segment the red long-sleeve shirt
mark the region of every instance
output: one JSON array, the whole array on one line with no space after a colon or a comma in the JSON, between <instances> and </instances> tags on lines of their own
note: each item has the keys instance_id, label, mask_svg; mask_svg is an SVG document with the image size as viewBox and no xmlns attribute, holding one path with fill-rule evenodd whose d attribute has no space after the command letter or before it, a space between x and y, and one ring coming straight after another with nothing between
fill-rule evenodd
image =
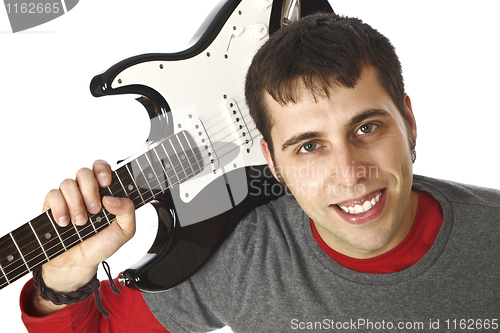
<instances>
[{"instance_id":1,"label":"red long-sleeve shirt","mask_svg":"<svg viewBox=\"0 0 500 333\"><path fill-rule=\"evenodd\" d=\"M33 291L33 280L29 280L22 290L20 302L22 313L22 319L29 332L41 333L46 332L56 333L91 332L109 333L114 332L136 332L169 333L156 319L149 309L140 292L126 287L122 287L115 281L121 292L121 295L115 295L111 289L109 281L103 281L99 290L105 310L111 314L107 320L98 310L93 296L88 298L82 302L77 303L45 317L32 316L33 311L29 307L31 295Z\"/></svg>"},{"instance_id":2,"label":"red long-sleeve shirt","mask_svg":"<svg viewBox=\"0 0 500 333\"><path fill-rule=\"evenodd\" d=\"M102 333L121 332L140 332L163 333L168 332L156 319L149 309L140 292L117 284L122 294L115 296L108 281L103 281L100 290L102 301L105 309L111 314L107 320L98 310L93 296L84 301L67 307L60 311L44 317L31 316L32 312L29 307L31 295L33 291L33 283L31 279L25 286L21 294L21 301L22 319L30 333L49 333L98 332ZM368 273L389 273L399 271L412 265L422 258L434 243L443 221L443 213L440 205L430 194L420 191L418 211L412 229L405 239L394 249L380 256L369 259L355 259L344 256L331 249L320 237L311 220L311 228L314 235L319 244L330 257L350 269Z\"/></svg>"}]
</instances>

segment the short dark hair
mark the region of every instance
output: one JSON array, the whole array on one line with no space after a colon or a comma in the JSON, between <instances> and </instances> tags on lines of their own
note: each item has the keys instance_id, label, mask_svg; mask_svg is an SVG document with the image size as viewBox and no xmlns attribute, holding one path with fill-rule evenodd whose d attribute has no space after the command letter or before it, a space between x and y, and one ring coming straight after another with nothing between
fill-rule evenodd
<instances>
[{"instance_id":1,"label":"short dark hair","mask_svg":"<svg viewBox=\"0 0 500 333\"><path fill-rule=\"evenodd\" d=\"M273 125L265 100L266 92L282 105L297 102L299 87L304 86L314 99L328 97L328 89L333 83L343 87L354 87L365 67L370 66L375 68L381 85L388 93L408 124L404 104L404 86L400 62L390 41L376 30L359 19L331 14L315 14L301 19L286 27L275 32L254 57L246 77L245 96L251 115L264 139L268 143L271 154L274 152L270 133Z\"/></svg>"}]
</instances>

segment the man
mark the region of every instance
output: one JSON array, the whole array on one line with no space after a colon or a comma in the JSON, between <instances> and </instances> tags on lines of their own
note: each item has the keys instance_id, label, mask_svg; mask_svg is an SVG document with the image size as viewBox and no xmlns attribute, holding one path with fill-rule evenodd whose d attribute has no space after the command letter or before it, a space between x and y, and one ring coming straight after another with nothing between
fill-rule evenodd
<instances>
[{"instance_id":1,"label":"man","mask_svg":"<svg viewBox=\"0 0 500 333\"><path fill-rule=\"evenodd\" d=\"M400 64L389 41L360 20L327 15L307 17L274 34L254 58L247 77L246 96L252 116L263 136L262 150L273 173L292 193L255 210L245 217L213 258L190 280L164 293L144 295L124 288L120 296L113 296L107 283L102 289L104 307L112 314L109 319L102 318L91 298L71 306L57 306L42 299L29 282L22 296L25 323L31 331L50 325L53 330L80 331L165 331L164 327L172 332L205 332L228 325L236 332L276 332L332 330L345 331L454 331L471 327L477 330L498 331L500 307L499 266L494 263L500 251L498 235L499 192L449 183L413 175L412 164L415 159L416 125L409 96L404 93ZM134 235L133 205L126 199L103 197L102 204L118 218L112 226L43 266L43 282L55 293L65 294L86 285L93 277L98 264ZM51 208L58 224L67 225L71 218L77 225L85 223L87 211L93 213L101 207L97 186L106 187L110 182L110 168L104 161L96 161L92 170L80 169L75 180L67 180L47 195L44 209Z\"/></svg>"}]
</instances>

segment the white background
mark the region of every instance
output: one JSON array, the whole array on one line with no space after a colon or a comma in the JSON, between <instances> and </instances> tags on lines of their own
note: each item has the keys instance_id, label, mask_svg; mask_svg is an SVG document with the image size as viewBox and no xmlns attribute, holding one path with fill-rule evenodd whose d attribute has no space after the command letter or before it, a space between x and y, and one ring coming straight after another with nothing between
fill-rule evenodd
<instances>
[{"instance_id":1,"label":"white background","mask_svg":"<svg viewBox=\"0 0 500 333\"><path fill-rule=\"evenodd\" d=\"M179 0L108 1L84 0L67 14L53 21L21 33L12 35L5 10L0 9L0 171L1 178L0 205L3 217L0 223L0 236L6 234L39 214L46 193L84 166L90 167L94 159L101 158L113 163L134 153L148 135L148 118L141 105L130 96L93 98L88 89L91 78L118 62L131 56L153 52L169 52L182 50L217 0ZM402 61L407 93L411 96L418 127L416 173L500 189L497 152L500 114L498 94L500 73L498 40L497 1L389 1L331 0L331 4L337 13L360 17L391 39ZM150 208L138 211L138 233L135 239L109 261L115 275L146 253L155 232L156 224ZM9 332L25 332L18 308L18 295L27 277L0 291L0 320ZM179 89L189 89L189 85L179 77Z\"/></svg>"}]
</instances>

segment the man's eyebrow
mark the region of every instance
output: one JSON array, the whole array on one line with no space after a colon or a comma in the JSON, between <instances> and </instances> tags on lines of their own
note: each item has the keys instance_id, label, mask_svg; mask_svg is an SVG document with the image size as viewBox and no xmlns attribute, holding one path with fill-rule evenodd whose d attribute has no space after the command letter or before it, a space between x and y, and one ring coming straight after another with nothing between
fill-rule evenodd
<instances>
[{"instance_id":1,"label":"man's eyebrow","mask_svg":"<svg viewBox=\"0 0 500 333\"><path fill-rule=\"evenodd\" d=\"M282 151L286 150L287 148L300 142L316 138L322 135L321 132L315 131L311 131L313 132L308 132L300 133L297 135L295 135L290 138L284 142L281 148Z\"/></svg>"},{"instance_id":2,"label":"man's eyebrow","mask_svg":"<svg viewBox=\"0 0 500 333\"><path fill-rule=\"evenodd\" d=\"M356 116L349 121L345 126L346 128L350 128L368 119L378 117L386 117L391 116L390 112L384 110L374 109L370 109ZM310 132L304 132L293 136L287 140L282 144L281 150L284 151L289 147L298 143L319 137L321 137L324 133L316 131L312 131Z\"/></svg>"},{"instance_id":3,"label":"man's eyebrow","mask_svg":"<svg viewBox=\"0 0 500 333\"><path fill-rule=\"evenodd\" d=\"M387 117L391 116L391 113L385 110L375 109L371 109L366 111L361 114L356 116L349 121L345 126L345 128L350 128L360 123L361 123L367 119L378 117Z\"/></svg>"}]
</instances>

